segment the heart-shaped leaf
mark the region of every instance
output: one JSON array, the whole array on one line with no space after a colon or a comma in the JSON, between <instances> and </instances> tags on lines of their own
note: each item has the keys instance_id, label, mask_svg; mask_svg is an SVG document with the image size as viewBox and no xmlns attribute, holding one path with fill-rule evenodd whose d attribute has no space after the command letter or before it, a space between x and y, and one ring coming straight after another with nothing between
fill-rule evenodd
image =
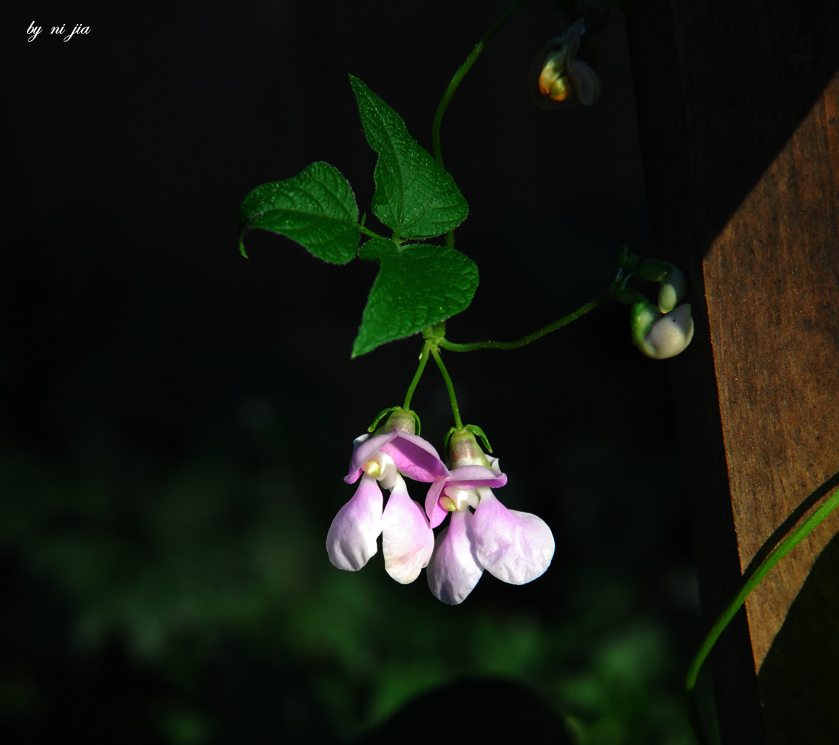
<instances>
[{"instance_id":1,"label":"heart-shaped leaf","mask_svg":"<svg viewBox=\"0 0 839 745\"><path fill-rule=\"evenodd\" d=\"M375 190L372 202L372 211L381 222L394 230L398 236L410 239L432 238L452 230L464 220L468 213L468 205L452 177L411 135L400 115L357 78L350 76L350 81L356 97L366 137L370 145L379 155L374 174Z\"/></svg>"},{"instance_id":2,"label":"heart-shaped leaf","mask_svg":"<svg viewBox=\"0 0 839 745\"><path fill-rule=\"evenodd\" d=\"M350 185L338 170L325 162L315 162L294 177L283 181L265 184L254 189L245 199L240 209L239 223L240 251L246 257L242 238L249 229L260 228L284 235L299 243L311 253L325 261L338 264L347 263L355 257L360 237L357 205Z\"/></svg>"},{"instance_id":3,"label":"heart-shaped leaf","mask_svg":"<svg viewBox=\"0 0 839 745\"><path fill-rule=\"evenodd\" d=\"M425 244L404 244L398 247L394 242L382 239L372 239L359 249L359 258L380 261L381 268L369 295L358 334L353 347L353 357L366 353L387 342L403 338L442 321L468 308L478 285L478 270L474 262L463 254L450 248Z\"/></svg>"}]
</instances>

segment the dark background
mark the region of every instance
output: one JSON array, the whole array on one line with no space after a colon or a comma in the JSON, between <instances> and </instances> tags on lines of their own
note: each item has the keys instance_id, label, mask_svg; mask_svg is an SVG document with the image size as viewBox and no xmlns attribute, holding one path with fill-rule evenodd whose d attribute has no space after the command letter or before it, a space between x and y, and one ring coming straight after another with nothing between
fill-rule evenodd
<instances>
[{"instance_id":1,"label":"dark background","mask_svg":"<svg viewBox=\"0 0 839 745\"><path fill-rule=\"evenodd\" d=\"M558 549L549 572L531 585L512 588L486 574L462 607L448 608L431 597L423 577L405 587L385 574L379 554L358 575L339 572L328 562L323 543L332 517L354 491L342 482L352 443L381 409L401 403L419 355L419 339L397 341L351 362L350 349L376 267L359 261L342 267L324 264L284 238L260 232L247 235L248 261L238 255L236 229L239 202L256 185L293 176L312 161L325 159L350 179L361 210L369 213L375 157L364 138L346 74L355 74L394 107L427 147L435 108L450 77L506 3L226 2L176 2L163 14L139 7L94 11L84 4L34 4L3 16L2 315L0 322L0 716L9 742L49 743L76 733L94 741L183 744L329 742L357 737L421 693L433 697L412 726L445 732L451 718L484 721L480 701L519 711L513 689L542 709L544 732L563 723L577 743L690 743L682 708L681 679L701 633L666 375L667 364L646 360L629 342L627 306L609 306L523 351L446 354L465 420L485 429L510 481L498 495L507 506L540 514L553 529ZM517 339L598 295L614 277L617 246L630 241L644 255L668 254L650 245L623 17L614 12L602 36L602 98L593 106L542 112L529 99L524 85L531 58L558 30L549 1L526 3L486 50L450 104L442 129L444 159L470 204L470 217L457 232L457 247L478 263L482 280L471 309L447 323L450 340ZM426 436L439 450L452 418L440 376L429 366L413 400ZM91 27L65 43L48 29L61 24ZM28 44L26 30L32 21L46 30Z\"/></svg>"}]
</instances>

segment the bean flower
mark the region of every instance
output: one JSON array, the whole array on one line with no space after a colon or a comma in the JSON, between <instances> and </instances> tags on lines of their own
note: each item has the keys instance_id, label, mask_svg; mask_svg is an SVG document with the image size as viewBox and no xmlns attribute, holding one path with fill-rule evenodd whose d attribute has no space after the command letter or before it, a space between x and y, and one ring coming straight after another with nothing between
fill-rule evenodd
<instances>
[{"instance_id":1,"label":"bean flower","mask_svg":"<svg viewBox=\"0 0 839 745\"><path fill-rule=\"evenodd\" d=\"M378 536L382 535L382 548L386 570L392 578L403 584L413 582L429 561L434 547L434 534L420 504L409 497L405 477L426 483L442 481L450 474L433 447L419 436L398 430L372 436L365 435L356 439L348 475L343 479L348 483L360 482L355 495L336 515L329 530L326 543L328 555L333 565L343 570L356 571L362 568L377 551ZM385 506L382 488L391 491Z\"/></svg>"},{"instance_id":2,"label":"bean flower","mask_svg":"<svg viewBox=\"0 0 839 745\"><path fill-rule=\"evenodd\" d=\"M581 37L585 30L584 22L578 21L564 34L550 40L535 57L531 66L529 87L532 99L541 108L551 109L564 105L580 103L591 106L600 95L602 86L599 78L590 65L577 58Z\"/></svg>"},{"instance_id":3,"label":"bean flower","mask_svg":"<svg viewBox=\"0 0 839 745\"><path fill-rule=\"evenodd\" d=\"M427 569L428 584L433 594L442 602L452 605L460 604L474 588L485 570L504 582L518 585L527 583L541 576L550 564L555 550L555 542L550 529L545 522L533 514L507 509L495 496L490 488L503 486L507 479L500 469L497 458L486 458L471 432L462 430L452 437L450 448L452 469L446 479L432 484L426 499L426 513L432 527L438 526L449 512L451 516L449 524L437 536L432 557Z\"/></svg>"}]
</instances>

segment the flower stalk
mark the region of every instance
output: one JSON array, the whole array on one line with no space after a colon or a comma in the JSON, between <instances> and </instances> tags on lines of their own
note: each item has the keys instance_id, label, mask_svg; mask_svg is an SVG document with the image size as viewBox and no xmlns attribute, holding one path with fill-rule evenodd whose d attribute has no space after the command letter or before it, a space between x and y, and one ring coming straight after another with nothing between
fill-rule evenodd
<instances>
[{"instance_id":1,"label":"flower stalk","mask_svg":"<svg viewBox=\"0 0 839 745\"><path fill-rule=\"evenodd\" d=\"M439 351L435 346L431 348L431 352L444 379L449 395L456 428L459 429L463 428L453 384L440 355Z\"/></svg>"},{"instance_id":2,"label":"flower stalk","mask_svg":"<svg viewBox=\"0 0 839 745\"><path fill-rule=\"evenodd\" d=\"M413 394L425 368L432 345L430 341L426 340L424 344L420 355L418 367L406 394L402 409L410 410L410 405Z\"/></svg>"}]
</instances>

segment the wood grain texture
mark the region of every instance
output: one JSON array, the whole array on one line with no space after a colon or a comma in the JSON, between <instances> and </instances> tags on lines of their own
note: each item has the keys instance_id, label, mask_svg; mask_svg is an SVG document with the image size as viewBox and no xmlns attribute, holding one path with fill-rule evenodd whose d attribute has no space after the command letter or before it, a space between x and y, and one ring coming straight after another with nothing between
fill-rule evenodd
<instances>
[{"instance_id":1,"label":"wood grain texture","mask_svg":"<svg viewBox=\"0 0 839 745\"><path fill-rule=\"evenodd\" d=\"M642 2L627 20L656 255L681 263L691 282L697 332L690 350L672 363L675 403L682 426L694 540L705 614L710 622L734 593L743 573L763 558L791 527L819 503L839 468L839 129L836 106L839 99L839 3L739 2ZM796 721L816 722L809 732L838 740L826 716L827 700L816 692L801 701L802 669L781 647L802 643L780 629L816 558L839 526L835 515L779 565L747 602L748 626L742 614L722 638L712 658L723 742L795 742ZM825 640L837 631L824 614L808 619L802 610L796 628L808 628L809 646L833 649ZM760 668L768 655L772 660L771 676Z\"/></svg>"},{"instance_id":2,"label":"wood grain texture","mask_svg":"<svg viewBox=\"0 0 839 745\"><path fill-rule=\"evenodd\" d=\"M838 75L717 237L704 262L717 379L724 394L720 396L724 438L729 470L741 565L745 569L790 514L839 469L839 243L836 178L839 174L839 152L834 145L834 159L831 163L827 99L839 100ZM755 662L759 668L816 555L839 527L839 515L835 514L793 552L782 571L774 571L747 600Z\"/></svg>"}]
</instances>

